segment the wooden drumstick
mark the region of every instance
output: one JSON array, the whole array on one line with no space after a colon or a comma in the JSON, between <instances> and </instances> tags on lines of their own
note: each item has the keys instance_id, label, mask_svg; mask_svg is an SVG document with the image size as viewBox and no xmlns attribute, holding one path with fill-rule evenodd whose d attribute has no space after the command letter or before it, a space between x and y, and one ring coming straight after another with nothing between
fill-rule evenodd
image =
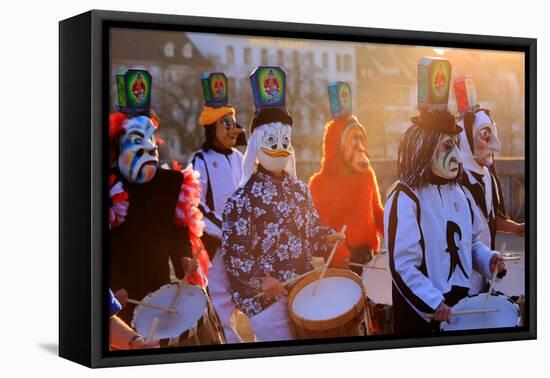
<instances>
[{"instance_id":1,"label":"wooden drumstick","mask_svg":"<svg viewBox=\"0 0 550 378\"><path fill-rule=\"evenodd\" d=\"M152 321L151 326L148 333L147 338L147 343L149 343L153 341L155 336L156 331L158 327L160 321L159 317L154 317Z\"/></svg>"},{"instance_id":2,"label":"wooden drumstick","mask_svg":"<svg viewBox=\"0 0 550 378\"><path fill-rule=\"evenodd\" d=\"M352 266L361 267L365 269L380 270L386 270L386 268L384 267L369 266L368 264L363 264L350 262L349 265Z\"/></svg>"},{"instance_id":3,"label":"wooden drumstick","mask_svg":"<svg viewBox=\"0 0 550 378\"><path fill-rule=\"evenodd\" d=\"M507 261L521 260L521 257L519 256L503 256L503 259Z\"/></svg>"},{"instance_id":4,"label":"wooden drumstick","mask_svg":"<svg viewBox=\"0 0 550 378\"><path fill-rule=\"evenodd\" d=\"M322 269L325 268L326 264L324 264L312 270L300 275L286 281L282 283L283 286L287 286L292 284L297 281L307 276L312 273ZM264 294L264 292L261 292L254 296L254 299L261 298Z\"/></svg>"},{"instance_id":5,"label":"wooden drumstick","mask_svg":"<svg viewBox=\"0 0 550 378\"><path fill-rule=\"evenodd\" d=\"M182 280L178 282L177 288L173 298L169 306L171 310L174 306L180 293L182 287L186 286L187 284L188 273L185 273L185 274ZM193 265L198 262L198 258L202 252L202 247L200 247L198 253L193 255L192 265Z\"/></svg>"},{"instance_id":6,"label":"wooden drumstick","mask_svg":"<svg viewBox=\"0 0 550 378\"><path fill-rule=\"evenodd\" d=\"M485 313L489 313L500 312L500 309L483 309L481 310L467 310L461 311L451 312L451 316L456 316L474 314ZM429 318L433 318L435 314L427 314L425 315Z\"/></svg>"},{"instance_id":7,"label":"wooden drumstick","mask_svg":"<svg viewBox=\"0 0 550 378\"><path fill-rule=\"evenodd\" d=\"M489 290L486 297L483 308L484 309L487 307L488 301L491 295L496 279L497 273L498 275L498 270L496 266L493 273L492 278L490 285Z\"/></svg>"},{"instance_id":8,"label":"wooden drumstick","mask_svg":"<svg viewBox=\"0 0 550 378\"><path fill-rule=\"evenodd\" d=\"M127 299L127 302L130 303L137 305L139 305L150 308L168 312L169 313L177 313L177 311L171 308L164 307L147 303L140 301L139 301L132 299Z\"/></svg>"},{"instance_id":9,"label":"wooden drumstick","mask_svg":"<svg viewBox=\"0 0 550 378\"><path fill-rule=\"evenodd\" d=\"M316 295L319 289L321 282L325 275L327 270L331 263L334 256L336 250L339 244L339 240L337 240L334 245L331 251L327 261L325 265L325 268L323 269L315 287L312 294ZM341 233L345 234L346 228L347 230L347 225L343 225L342 230L341 228Z\"/></svg>"}]
</instances>

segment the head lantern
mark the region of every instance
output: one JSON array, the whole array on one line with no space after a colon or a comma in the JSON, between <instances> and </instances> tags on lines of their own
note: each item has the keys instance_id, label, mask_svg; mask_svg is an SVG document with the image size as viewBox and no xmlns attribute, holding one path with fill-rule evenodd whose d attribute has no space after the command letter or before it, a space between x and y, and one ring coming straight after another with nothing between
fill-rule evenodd
<instances>
[{"instance_id":1,"label":"head lantern","mask_svg":"<svg viewBox=\"0 0 550 378\"><path fill-rule=\"evenodd\" d=\"M291 142L291 133L293 121L285 106L286 96L286 75L283 69L277 66L260 66L254 70L250 76L254 101L256 110L250 125L251 134L243 162L243 177L241 182L242 186L248 181L255 169L258 162L266 169L273 172L285 171L296 178L294 153Z\"/></svg>"},{"instance_id":2,"label":"head lantern","mask_svg":"<svg viewBox=\"0 0 550 378\"><path fill-rule=\"evenodd\" d=\"M496 125L491 118L489 110L482 108L478 102L475 84L471 76L468 75L455 80L455 95L463 129L461 141L461 154L465 167L471 170L479 171L482 166L489 167L493 164L494 154L499 151L501 147L501 143L498 137Z\"/></svg>"},{"instance_id":3,"label":"head lantern","mask_svg":"<svg viewBox=\"0 0 550 378\"><path fill-rule=\"evenodd\" d=\"M150 181L155 175L159 159L156 133L158 128L158 121L150 113L151 75L146 70L138 69L121 69L116 78L118 93L118 100L117 113L111 114L110 121L109 137L111 146L111 160L116 162L120 172L130 183L145 183Z\"/></svg>"},{"instance_id":4,"label":"head lantern","mask_svg":"<svg viewBox=\"0 0 550 378\"><path fill-rule=\"evenodd\" d=\"M420 115L411 118L413 124L403 135L399 144L398 159L398 167L401 180L412 187L419 187L427 184L432 174L447 180L456 180L460 172L460 157L458 147L458 135L462 130L456 123L456 118L448 111L448 101L452 68L448 60L441 58L422 57L418 65L418 107Z\"/></svg>"},{"instance_id":5,"label":"head lantern","mask_svg":"<svg viewBox=\"0 0 550 378\"><path fill-rule=\"evenodd\" d=\"M368 169L370 162L367 155L366 147L367 140L365 128L352 113L352 95L350 85L346 82L337 81L329 84L328 89L329 105L332 118L332 122L344 122L345 124L340 143L340 148L341 156L347 166L356 172L362 173Z\"/></svg>"}]
</instances>

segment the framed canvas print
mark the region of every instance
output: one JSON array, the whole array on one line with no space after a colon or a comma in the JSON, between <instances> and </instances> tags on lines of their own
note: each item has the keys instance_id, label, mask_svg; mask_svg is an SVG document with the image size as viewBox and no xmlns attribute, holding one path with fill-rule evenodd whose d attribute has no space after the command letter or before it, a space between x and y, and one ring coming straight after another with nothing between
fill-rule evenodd
<instances>
[{"instance_id":1,"label":"framed canvas print","mask_svg":"<svg viewBox=\"0 0 550 378\"><path fill-rule=\"evenodd\" d=\"M88 366L97 367L529 339L536 338L536 151L536 39L455 34L101 11L92 11L60 22L60 356Z\"/></svg>"}]
</instances>

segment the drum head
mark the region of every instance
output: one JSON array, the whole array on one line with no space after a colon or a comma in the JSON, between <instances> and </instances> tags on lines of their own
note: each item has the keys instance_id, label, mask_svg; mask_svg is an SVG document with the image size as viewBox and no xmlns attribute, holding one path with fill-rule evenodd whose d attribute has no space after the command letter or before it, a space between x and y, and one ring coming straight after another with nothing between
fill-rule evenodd
<instances>
[{"instance_id":1,"label":"drum head","mask_svg":"<svg viewBox=\"0 0 550 378\"><path fill-rule=\"evenodd\" d=\"M146 336L148 333L154 317L158 317L160 321L155 336L158 339L165 339L179 336L196 325L205 313L207 306L207 300L206 295L203 290L193 285L189 285L181 288L177 299L173 307L178 313L168 313L164 311L138 305L135 309L133 315L132 325L139 334ZM177 289L178 284L170 284L161 287L160 289L147 295L142 302L159 306L168 307L173 299Z\"/></svg>"},{"instance_id":2,"label":"drum head","mask_svg":"<svg viewBox=\"0 0 550 378\"><path fill-rule=\"evenodd\" d=\"M387 268L387 253L379 253L378 255L374 256L364 269L362 274L362 278L365 284L368 298L375 304L392 305L392 281L390 272Z\"/></svg>"},{"instance_id":3,"label":"drum head","mask_svg":"<svg viewBox=\"0 0 550 378\"><path fill-rule=\"evenodd\" d=\"M299 291L293 299L291 306L294 313L301 318L313 321L319 321L332 319L344 314L355 306L360 300L363 294L361 285L349 278L341 276L330 276L322 279L318 292L314 296L313 293L318 281L316 280L308 284Z\"/></svg>"},{"instance_id":4,"label":"drum head","mask_svg":"<svg viewBox=\"0 0 550 378\"><path fill-rule=\"evenodd\" d=\"M477 314L469 314L453 316L451 325L445 322L441 322L441 330L445 331L458 330L485 329L493 328L512 327L518 326L520 319L520 314L518 305L514 303L506 296L492 294L488 300L486 309L498 309L498 312L493 312ZM452 312L483 309L486 298L486 293L482 293L474 296L464 298L452 307Z\"/></svg>"}]
</instances>

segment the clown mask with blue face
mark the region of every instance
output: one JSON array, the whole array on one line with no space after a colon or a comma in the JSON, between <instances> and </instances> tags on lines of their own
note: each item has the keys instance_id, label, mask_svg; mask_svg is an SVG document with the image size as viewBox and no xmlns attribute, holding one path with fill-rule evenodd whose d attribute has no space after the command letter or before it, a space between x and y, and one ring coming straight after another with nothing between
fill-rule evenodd
<instances>
[{"instance_id":1,"label":"clown mask with blue face","mask_svg":"<svg viewBox=\"0 0 550 378\"><path fill-rule=\"evenodd\" d=\"M270 172L277 173L282 172L289 163L293 153L293 150L291 142L291 132L292 128L288 125L278 122L272 122L274 123L265 124L258 127L254 130L254 133L258 133L259 150L258 151L258 159L261 165Z\"/></svg>"},{"instance_id":2,"label":"clown mask with blue face","mask_svg":"<svg viewBox=\"0 0 550 378\"><path fill-rule=\"evenodd\" d=\"M151 119L145 116L139 116L124 121L123 127L125 131L120 138L120 151L118 159L118 166L121 173L129 182L142 184L150 181L155 175L159 160L158 147L156 141L156 128Z\"/></svg>"}]
</instances>

